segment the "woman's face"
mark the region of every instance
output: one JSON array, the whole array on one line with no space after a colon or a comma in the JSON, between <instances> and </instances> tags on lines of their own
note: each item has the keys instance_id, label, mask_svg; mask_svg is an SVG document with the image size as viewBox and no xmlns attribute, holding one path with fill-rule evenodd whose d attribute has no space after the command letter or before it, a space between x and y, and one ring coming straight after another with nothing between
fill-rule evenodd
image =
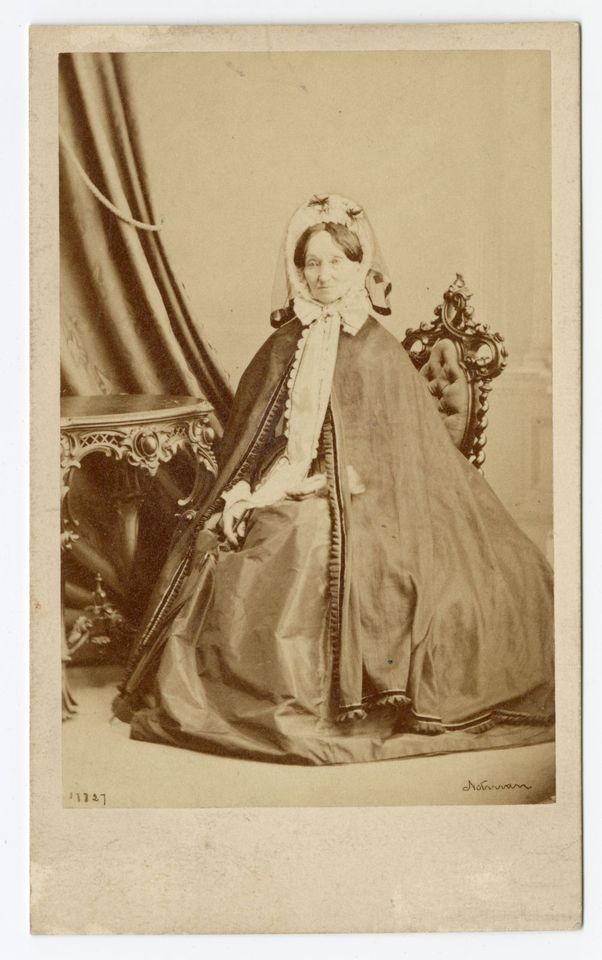
<instances>
[{"instance_id":1,"label":"woman's face","mask_svg":"<svg viewBox=\"0 0 602 960\"><path fill-rule=\"evenodd\" d=\"M312 236L308 243L305 254L305 263L303 273L312 297L319 302L325 304L331 303L343 296L348 290L360 272L361 263L349 260L344 251L333 239L327 231L320 231Z\"/></svg>"}]
</instances>

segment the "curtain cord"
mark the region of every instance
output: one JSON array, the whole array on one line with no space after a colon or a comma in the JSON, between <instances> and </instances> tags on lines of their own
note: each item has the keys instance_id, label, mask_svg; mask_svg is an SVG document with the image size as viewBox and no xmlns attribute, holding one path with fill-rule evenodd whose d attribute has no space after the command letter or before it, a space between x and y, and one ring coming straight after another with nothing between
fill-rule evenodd
<instances>
[{"instance_id":1,"label":"curtain cord","mask_svg":"<svg viewBox=\"0 0 602 960\"><path fill-rule=\"evenodd\" d=\"M155 231L161 230L161 225L149 224L135 219L119 210L108 198L104 196L89 177L80 163L74 150L68 141L62 129L59 126L59 136L60 144L66 154L73 162L83 181L95 197L108 209L116 216L124 222L129 224L140 230Z\"/></svg>"}]
</instances>

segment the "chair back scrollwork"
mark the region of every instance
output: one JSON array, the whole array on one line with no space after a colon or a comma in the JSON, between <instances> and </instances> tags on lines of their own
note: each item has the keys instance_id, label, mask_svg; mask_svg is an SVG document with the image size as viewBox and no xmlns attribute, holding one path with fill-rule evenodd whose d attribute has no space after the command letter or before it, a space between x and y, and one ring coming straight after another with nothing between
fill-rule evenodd
<instances>
[{"instance_id":1,"label":"chair back scrollwork","mask_svg":"<svg viewBox=\"0 0 602 960\"><path fill-rule=\"evenodd\" d=\"M443 302L435 308L433 320L422 322L417 329L407 329L403 345L414 365L427 380L429 390L436 399L440 413L454 443L480 472L485 460L487 417L489 406L488 397L494 379L502 373L507 363L508 355L503 336L499 333L490 331L489 325L475 321L472 295L461 274L457 274L455 280L443 295Z\"/></svg>"}]
</instances>

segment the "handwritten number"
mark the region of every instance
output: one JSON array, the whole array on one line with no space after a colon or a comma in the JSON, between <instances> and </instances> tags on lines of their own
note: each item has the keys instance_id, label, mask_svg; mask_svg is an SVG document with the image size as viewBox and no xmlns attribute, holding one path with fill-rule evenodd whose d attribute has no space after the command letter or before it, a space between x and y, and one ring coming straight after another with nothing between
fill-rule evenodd
<instances>
[{"instance_id":1,"label":"handwritten number","mask_svg":"<svg viewBox=\"0 0 602 960\"><path fill-rule=\"evenodd\" d=\"M106 793L97 793L79 792L71 791L69 795L69 799L79 804L98 804L102 806L106 806Z\"/></svg>"}]
</instances>

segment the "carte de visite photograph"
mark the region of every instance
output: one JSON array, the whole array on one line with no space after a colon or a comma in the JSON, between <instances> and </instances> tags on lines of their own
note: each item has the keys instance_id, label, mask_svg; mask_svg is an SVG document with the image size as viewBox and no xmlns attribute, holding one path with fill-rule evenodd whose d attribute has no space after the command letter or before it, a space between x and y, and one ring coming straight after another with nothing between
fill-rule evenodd
<instances>
[{"instance_id":1,"label":"carte de visite photograph","mask_svg":"<svg viewBox=\"0 0 602 960\"><path fill-rule=\"evenodd\" d=\"M63 805L67 807L171 807L543 804L556 802L553 470L551 69L549 50L446 51L66 52L59 56L61 607Z\"/></svg>"},{"instance_id":2,"label":"carte de visite photograph","mask_svg":"<svg viewBox=\"0 0 602 960\"><path fill-rule=\"evenodd\" d=\"M580 41L578 24L522 24L266 26L36 26L30 30L31 454L31 931L40 934L211 934L570 930L581 924L580 555Z\"/></svg>"}]
</instances>

